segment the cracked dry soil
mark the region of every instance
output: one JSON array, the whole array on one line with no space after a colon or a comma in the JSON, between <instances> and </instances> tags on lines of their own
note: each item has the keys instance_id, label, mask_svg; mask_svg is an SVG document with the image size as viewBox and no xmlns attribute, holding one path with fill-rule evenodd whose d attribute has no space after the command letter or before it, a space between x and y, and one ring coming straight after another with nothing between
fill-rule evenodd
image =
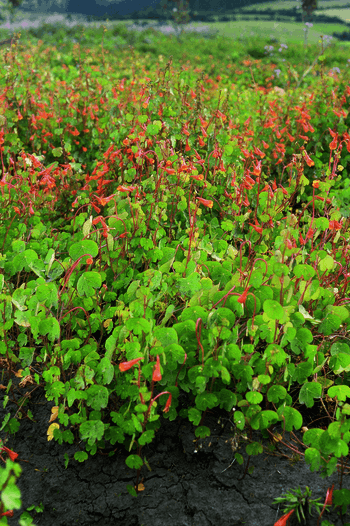
<instances>
[{"instance_id":1,"label":"cracked dry soil","mask_svg":"<svg viewBox=\"0 0 350 526\"><path fill-rule=\"evenodd\" d=\"M339 490L338 475L323 479L301 461L293 465L287 459L263 453L250 458L250 467L254 466L253 472L244 476L245 466L233 461L235 450L239 451L247 462L244 440L237 441L226 411L216 409L206 414L203 424L211 428L211 436L201 441L196 440L193 423L179 417L171 422L160 415L161 425L152 443L143 447L141 456L148 461L151 471L144 464L139 481L145 486L135 499L127 492L126 484L136 484L136 471L128 468L124 461L129 454L122 444L106 444L106 448L82 463L74 461L74 453L84 446L84 442L69 444L46 440L53 403L46 400L44 388L31 385L20 389L18 379L13 376L13 392L9 394L9 401L5 409L0 403L0 422L9 411L11 418L15 416L25 393L31 393L21 411L20 427L16 434L10 435L2 430L0 436L2 440L8 439L6 446L19 453L22 474L16 481L21 491L22 509L14 511L14 517L7 520L10 526L18 525L20 516L30 505L44 503L43 513L30 512L35 525L44 526L117 526L272 526L283 513L271 502L287 490L308 486L312 489L313 498L325 499L327 488L333 484ZM334 511L330 513L325 512L322 518L337 526L343 524ZM310 526L317 526L316 513L306 523ZM349 476L344 476L343 486L350 489ZM64 456L66 452L70 460L66 470ZM32 413L34 422L26 416L29 408ZM0 390L0 401L4 400L4 390ZM114 449L115 455L107 456ZM17 404L12 402L14 394Z\"/></svg>"}]
</instances>

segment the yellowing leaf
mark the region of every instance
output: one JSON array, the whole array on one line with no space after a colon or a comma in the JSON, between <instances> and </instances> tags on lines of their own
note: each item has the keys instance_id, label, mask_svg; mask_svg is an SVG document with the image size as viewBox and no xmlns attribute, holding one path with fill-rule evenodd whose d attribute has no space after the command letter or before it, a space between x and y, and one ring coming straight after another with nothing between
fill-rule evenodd
<instances>
[{"instance_id":1,"label":"yellowing leaf","mask_svg":"<svg viewBox=\"0 0 350 526\"><path fill-rule=\"evenodd\" d=\"M52 414L50 418L49 423L54 421L58 417L58 413L59 407L57 406L55 406L51 408L51 412Z\"/></svg>"},{"instance_id":2,"label":"yellowing leaf","mask_svg":"<svg viewBox=\"0 0 350 526\"><path fill-rule=\"evenodd\" d=\"M21 369L16 372L14 372L15 376L19 378L20 378L24 375L22 375L23 369Z\"/></svg>"},{"instance_id":3,"label":"yellowing leaf","mask_svg":"<svg viewBox=\"0 0 350 526\"><path fill-rule=\"evenodd\" d=\"M48 439L48 441L51 441L53 438L54 429L59 429L59 424L55 423L54 423L50 425L47 431Z\"/></svg>"}]
</instances>

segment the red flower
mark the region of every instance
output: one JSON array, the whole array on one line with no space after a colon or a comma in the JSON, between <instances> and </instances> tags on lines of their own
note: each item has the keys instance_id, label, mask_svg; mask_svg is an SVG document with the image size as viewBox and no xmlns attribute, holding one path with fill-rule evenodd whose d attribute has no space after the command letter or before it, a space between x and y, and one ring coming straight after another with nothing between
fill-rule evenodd
<instances>
[{"instance_id":1,"label":"red flower","mask_svg":"<svg viewBox=\"0 0 350 526\"><path fill-rule=\"evenodd\" d=\"M332 500L334 485L333 483L332 487L327 489L326 498L324 506L328 505L332 505Z\"/></svg>"},{"instance_id":2,"label":"red flower","mask_svg":"<svg viewBox=\"0 0 350 526\"><path fill-rule=\"evenodd\" d=\"M13 461L18 457L18 453L15 452L11 450L5 446L2 446L1 449L1 451L5 451L9 456L12 461Z\"/></svg>"},{"instance_id":3,"label":"red flower","mask_svg":"<svg viewBox=\"0 0 350 526\"><path fill-rule=\"evenodd\" d=\"M160 381L162 378L160 368L160 359L158 354L157 356L156 365L153 373L152 380L153 381Z\"/></svg>"},{"instance_id":4,"label":"red flower","mask_svg":"<svg viewBox=\"0 0 350 526\"><path fill-rule=\"evenodd\" d=\"M335 221L329 221L329 229L332 230L338 231L339 230L342 228L342 224L337 221L333 220Z\"/></svg>"},{"instance_id":5,"label":"red flower","mask_svg":"<svg viewBox=\"0 0 350 526\"><path fill-rule=\"evenodd\" d=\"M290 516L294 513L294 509L293 508L290 512L282 516L274 525L275 526L287 526L288 523L287 522Z\"/></svg>"},{"instance_id":6,"label":"red flower","mask_svg":"<svg viewBox=\"0 0 350 526\"><path fill-rule=\"evenodd\" d=\"M257 233L262 234L263 230L263 229L258 223L256 219L255 222L256 224L254 225L250 223L248 224L253 227Z\"/></svg>"},{"instance_id":7,"label":"red flower","mask_svg":"<svg viewBox=\"0 0 350 526\"><path fill-rule=\"evenodd\" d=\"M6 512L0 513L0 517L4 516L13 517L14 512L12 511L14 510L11 510Z\"/></svg>"},{"instance_id":8,"label":"red flower","mask_svg":"<svg viewBox=\"0 0 350 526\"><path fill-rule=\"evenodd\" d=\"M332 505L332 500L334 485L333 483L332 487L327 489L326 497L324 505L321 512L319 516L318 523L319 521L319 520L322 516L325 510L327 505L330 506Z\"/></svg>"},{"instance_id":9,"label":"red flower","mask_svg":"<svg viewBox=\"0 0 350 526\"><path fill-rule=\"evenodd\" d=\"M240 303L245 305L245 304L247 297L249 286L248 286L242 294L243 295L240 295L237 301Z\"/></svg>"},{"instance_id":10,"label":"red flower","mask_svg":"<svg viewBox=\"0 0 350 526\"><path fill-rule=\"evenodd\" d=\"M305 159L308 166L310 167L314 165L314 161L309 157L305 149L303 150L302 150L304 154Z\"/></svg>"},{"instance_id":11,"label":"red flower","mask_svg":"<svg viewBox=\"0 0 350 526\"><path fill-rule=\"evenodd\" d=\"M123 362L119 364L119 370L122 372L124 372L128 370L141 360L145 359L143 358L145 357L140 357L138 358L137 358L127 362Z\"/></svg>"},{"instance_id":12,"label":"red flower","mask_svg":"<svg viewBox=\"0 0 350 526\"><path fill-rule=\"evenodd\" d=\"M213 206L213 201L204 199L199 197L197 198L200 203L207 207L212 208Z\"/></svg>"},{"instance_id":13,"label":"red flower","mask_svg":"<svg viewBox=\"0 0 350 526\"><path fill-rule=\"evenodd\" d=\"M119 186L118 186L117 190L123 192L130 192L136 189L136 187L132 186L125 186L121 185Z\"/></svg>"},{"instance_id":14,"label":"red flower","mask_svg":"<svg viewBox=\"0 0 350 526\"><path fill-rule=\"evenodd\" d=\"M163 411L163 412L167 413L168 412L171 405L172 399L172 395L170 394L168 398L167 402Z\"/></svg>"}]
</instances>

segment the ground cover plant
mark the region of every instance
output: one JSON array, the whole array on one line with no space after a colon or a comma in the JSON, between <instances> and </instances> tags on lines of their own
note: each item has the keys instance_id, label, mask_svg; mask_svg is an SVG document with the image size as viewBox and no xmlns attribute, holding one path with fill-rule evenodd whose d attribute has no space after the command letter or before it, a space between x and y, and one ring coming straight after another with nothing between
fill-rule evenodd
<instances>
[{"instance_id":1,"label":"ground cover plant","mask_svg":"<svg viewBox=\"0 0 350 526\"><path fill-rule=\"evenodd\" d=\"M86 460L108 444L122 444L129 452L126 465L136 470L135 484L127 489L135 497L140 489L139 471L147 463L141 449L155 438L161 411L170 422L180 415L193 423L198 440L211 436L205 415L215 407L226 410L238 437L247 438L245 449L250 458L263 452L263 440L270 439L270 451L285 447L301 457L324 477L340 473L339 488L329 492L324 505L334 504L344 518L350 499L342 480L348 469L350 373L349 320L349 174L350 144L348 106L350 92L347 49L322 37L316 46L255 39L230 45L221 37L206 40L199 35L182 35L182 44L151 29L137 36L119 25L97 29L49 27L17 36L19 41L0 53L6 74L1 80L0 110L1 202L0 346L4 408L12 398L14 374L26 384L45 390L47 400L56 402L48 430L48 440L83 444L73 458L65 457L66 463ZM9 412L1 424L5 468L1 472L3 520L21 505L15 478L22 472L8 443L21 425L18 417ZM181 392L190 395L189 407L180 407ZM297 502L309 504L307 491ZM303 440L295 439L297 430L303 430ZM243 456L237 451L235 461L243 463Z\"/></svg>"}]
</instances>

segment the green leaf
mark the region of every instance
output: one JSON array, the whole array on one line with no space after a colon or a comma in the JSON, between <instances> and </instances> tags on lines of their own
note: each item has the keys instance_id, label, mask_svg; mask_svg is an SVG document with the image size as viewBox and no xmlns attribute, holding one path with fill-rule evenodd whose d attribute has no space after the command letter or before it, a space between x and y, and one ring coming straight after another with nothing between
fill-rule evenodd
<instances>
[{"instance_id":1,"label":"green leaf","mask_svg":"<svg viewBox=\"0 0 350 526\"><path fill-rule=\"evenodd\" d=\"M313 448L307 448L305 452L305 463L310 464L310 468L311 472L320 470L319 469L321 464L321 457L320 453L317 449Z\"/></svg>"},{"instance_id":2,"label":"green leaf","mask_svg":"<svg viewBox=\"0 0 350 526\"><path fill-rule=\"evenodd\" d=\"M126 459L125 461L128 467L132 469L138 469L142 467L144 463L142 459L139 455L129 455Z\"/></svg>"},{"instance_id":3,"label":"green leaf","mask_svg":"<svg viewBox=\"0 0 350 526\"><path fill-rule=\"evenodd\" d=\"M180 293L186 296L191 297L198 291L201 290L200 277L201 276L197 273L192 273L191 275L185 278L181 278L177 280L177 283Z\"/></svg>"},{"instance_id":4,"label":"green leaf","mask_svg":"<svg viewBox=\"0 0 350 526\"><path fill-rule=\"evenodd\" d=\"M262 283L263 277L263 275L261 271L259 270L254 270L251 275L249 282L249 285L252 287L256 288L256 289L260 287Z\"/></svg>"},{"instance_id":5,"label":"green leaf","mask_svg":"<svg viewBox=\"0 0 350 526\"><path fill-rule=\"evenodd\" d=\"M259 429L262 430L269 428L271 425L279 421L279 417L275 411L268 410L264 410L256 414L251 418L250 423L252 429L257 430Z\"/></svg>"},{"instance_id":6,"label":"green leaf","mask_svg":"<svg viewBox=\"0 0 350 526\"><path fill-rule=\"evenodd\" d=\"M208 311L204 308L200 306L196 306L192 307L189 307L184 310L179 317L179 321L193 320L195 324L200 317L202 319L202 323L206 323L208 318Z\"/></svg>"},{"instance_id":7,"label":"green leaf","mask_svg":"<svg viewBox=\"0 0 350 526\"><path fill-rule=\"evenodd\" d=\"M340 326L342 321L340 317L336 315L332 314L328 314L321 323L318 328L321 333L327 336L328 336L334 333Z\"/></svg>"},{"instance_id":8,"label":"green leaf","mask_svg":"<svg viewBox=\"0 0 350 526\"><path fill-rule=\"evenodd\" d=\"M332 398L337 396L338 401L344 401L347 399L345 398L350 398L350 387L346 385L335 385L328 389L328 396Z\"/></svg>"},{"instance_id":9,"label":"green leaf","mask_svg":"<svg viewBox=\"0 0 350 526\"><path fill-rule=\"evenodd\" d=\"M78 461L79 462L83 462L88 459L88 453L87 455L86 451L79 451L74 453L74 459Z\"/></svg>"},{"instance_id":10,"label":"green leaf","mask_svg":"<svg viewBox=\"0 0 350 526\"><path fill-rule=\"evenodd\" d=\"M293 270L294 274L297 278L301 278L302 276L305 281L306 281L313 277L314 277L315 273L316 273L314 268L312 266L303 264L297 264L294 268Z\"/></svg>"},{"instance_id":11,"label":"green leaf","mask_svg":"<svg viewBox=\"0 0 350 526\"><path fill-rule=\"evenodd\" d=\"M338 316L341 320L343 322L349 317L349 313L348 309L344 306L327 305L325 311L326 309L327 314L333 314Z\"/></svg>"},{"instance_id":12,"label":"green leaf","mask_svg":"<svg viewBox=\"0 0 350 526\"><path fill-rule=\"evenodd\" d=\"M333 455L338 458L342 456L346 457L349 453L349 448L345 441L340 438L336 437L331 437L327 429L320 438L319 442L319 446L322 453L326 455Z\"/></svg>"},{"instance_id":13,"label":"green leaf","mask_svg":"<svg viewBox=\"0 0 350 526\"><path fill-rule=\"evenodd\" d=\"M80 297L84 296L91 297L94 293L94 289L100 288L102 282L100 274L97 272L89 271L91 272L86 272L82 275L80 277L78 281L77 286L78 293Z\"/></svg>"},{"instance_id":14,"label":"green leaf","mask_svg":"<svg viewBox=\"0 0 350 526\"><path fill-rule=\"evenodd\" d=\"M150 332L150 322L147 320L143 318L131 318L127 320L125 325L128 330L132 331L136 335L142 335L143 332L147 334Z\"/></svg>"},{"instance_id":15,"label":"green leaf","mask_svg":"<svg viewBox=\"0 0 350 526\"><path fill-rule=\"evenodd\" d=\"M304 384L304 383L308 377L312 374L313 370L313 364L309 362L300 362L295 369L293 376L293 380L298 382L300 384Z\"/></svg>"},{"instance_id":16,"label":"green leaf","mask_svg":"<svg viewBox=\"0 0 350 526\"><path fill-rule=\"evenodd\" d=\"M87 394L87 404L95 410L99 410L108 406L108 389L104 386L95 384L91 386L85 391Z\"/></svg>"},{"instance_id":17,"label":"green leaf","mask_svg":"<svg viewBox=\"0 0 350 526\"><path fill-rule=\"evenodd\" d=\"M288 406L282 406L277 410L277 414L278 414L282 421L282 427L283 425L283 420L285 423L285 429L289 432L293 431L293 428L297 430L301 428L303 420L301 414L297 410L292 407Z\"/></svg>"},{"instance_id":18,"label":"green leaf","mask_svg":"<svg viewBox=\"0 0 350 526\"><path fill-rule=\"evenodd\" d=\"M222 388L219 394L220 406L220 408L224 408L227 411L231 411L231 410L237 403L237 398L236 394L229 390L224 388Z\"/></svg>"},{"instance_id":19,"label":"green leaf","mask_svg":"<svg viewBox=\"0 0 350 526\"><path fill-rule=\"evenodd\" d=\"M263 445L258 442L252 442L246 446L246 451L247 455L251 456L252 455L257 455L262 453L263 451Z\"/></svg>"},{"instance_id":20,"label":"green leaf","mask_svg":"<svg viewBox=\"0 0 350 526\"><path fill-rule=\"evenodd\" d=\"M239 430L243 430L245 426L245 419L244 414L240 411L235 411L234 416L234 422L237 427Z\"/></svg>"},{"instance_id":21,"label":"green leaf","mask_svg":"<svg viewBox=\"0 0 350 526\"><path fill-rule=\"evenodd\" d=\"M231 364L239 363L241 358L241 351L238 346L239 345L233 344L226 345L227 346L225 355L229 361L230 365Z\"/></svg>"},{"instance_id":22,"label":"green leaf","mask_svg":"<svg viewBox=\"0 0 350 526\"><path fill-rule=\"evenodd\" d=\"M274 300L268 299L264 301L263 305L263 309L269 319L274 320L281 320L283 319L285 315L284 310L280 303Z\"/></svg>"},{"instance_id":23,"label":"green leaf","mask_svg":"<svg viewBox=\"0 0 350 526\"><path fill-rule=\"evenodd\" d=\"M213 312L209 315L208 322L210 328L214 324L220 327L226 327L231 328L235 321L235 315L229 308L219 307Z\"/></svg>"},{"instance_id":24,"label":"green leaf","mask_svg":"<svg viewBox=\"0 0 350 526\"><path fill-rule=\"evenodd\" d=\"M260 392L252 391L248 391L246 394L246 398L249 403L254 404L258 404L263 400L263 396Z\"/></svg>"},{"instance_id":25,"label":"green leaf","mask_svg":"<svg viewBox=\"0 0 350 526\"><path fill-rule=\"evenodd\" d=\"M311 445L313 449L314 448L318 450L319 448L319 442L320 438L325 431L325 430L314 428L315 429L310 429L305 432L303 436L303 441L305 445Z\"/></svg>"},{"instance_id":26,"label":"green leaf","mask_svg":"<svg viewBox=\"0 0 350 526\"><path fill-rule=\"evenodd\" d=\"M81 424L79 429L81 438L84 440L88 439L88 443L91 447L97 441L102 439L104 432L104 423L100 420L89 420Z\"/></svg>"},{"instance_id":27,"label":"green leaf","mask_svg":"<svg viewBox=\"0 0 350 526\"><path fill-rule=\"evenodd\" d=\"M52 149L52 153L55 157L59 157L63 154L63 150L62 147L60 147Z\"/></svg>"},{"instance_id":28,"label":"green leaf","mask_svg":"<svg viewBox=\"0 0 350 526\"><path fill-rule=\"evenodd\" d=\"M329 368L336 374L340 374L344 371L347 371L346 372L350 371L350 354L340 353L338 355L332 356L329 362Z\"/></svg>"},{"instance_id":29,"label":"green leaf","mask_svg":"<svg viewBox=\"0 0 350 526\"><path fill-rule=\"evenodd\" d=\"M202 416L200 411L197 410L199 409L194 408L190 408L188 411L188 417L189 421L193 422L194 425L198 425L200 421Z\"/></svg>"},{"instance_id":30,"label":"green leaf","mask_svg":"<svg viewBox=\"0 0 350 526\"><path fill-rule=\"evenodd\" d=\"M334 266L334 260L330 255L326 255L326 257L321 260L318 264L319 269L320 267L321 272L324 272L328 270L332 270Z\"/></svg>"},{"instance_id":31,"label":"green leaf","mask_svg":"<svg viewBox=\"0 0 350 526\"><path fill-rule=\"evenodd\" d=\"M142 433L142 426L140 421L134 413L132 413L131 416L136 432L137 431L141 433Z\"/></svg>"},{"instance_id":32,"label":"green leaf","mask_svg":"<svg viewBox=\"0 0 350 526\"><path fill-rule=\"evenodd\" d=\"M160 342L162 347L165 348L173 344L178 344L178 335L175 329L170 327L156 327L153 332L154 338Z\"/></svg>"},{"instance_id":33,"label":"green leaf","mask_svg":"<svg viewBox=\"0 0 350 526\"><path fill-rule=\"evenodd\" d=\"M195 435L200 438L204 438L208 436L210 436L211 432L209 428L205 426L199 426L201 427L197 427L195 431Z\"/></svg>"},{"instance_id":34,"label":"green leaf","mask_svg":"<svg viewBox=\"0 0 350 526\"><path fill-rule=\"evenodd\" d=\"M310 408L314 406L314 398L321 398L322 392L322 387L320 383L316 382L305 382L301 388L299 394L299 402L306 405L306 407Z\"/></svg>"},{"instance_id":35,"label":"green leaf","mask_svg":"<svg viewBox=\"0 0 350 526\"><path fill-rule=\"evenodd\" d=\"M350 490L344 488L340 490L335 490L333 493L333 502L334 506L342 506L342 513L345 514L346 512L347 506L349 506L350 504Z\"/></svg>"},{"instance_id":36,"label":"green leaf","mask_svg":"<svg viewBox=\"0 0 350 526\"><path fill-rule=\"evenodd\" d=\"M196 405L200 410L204 411L209 408L210 410L218 404L218 400L216 395L213 393L204 392L197 395L195 399Z\"/></svg>"},{"instance_id":37,"label":"green leaf","mask_svg":"<svg viewBox=\"0 0 350 526\"><path fill-rule=\"evenodd\" d=\"M85 264L87 259L90 257L95 258L99 252L99 248L96 242L92 240L85 239L77 243L70 245L69 250L69 254L72 259L76 261L85 254L89 255L80 260L80 262Z\"/></svg>"},{"instance_id":38,"label":"green leaf","mask_svg":"<svg viewBox=\"0 0 350 526\"><path fill-rule=\"evenodd\" d=\"M276 364L277 366L281 366L285 365L288 356L285 352L282 347L276 344L271 344L269 345L268 345L264 353L263 358L265 360L271 364L272 365Z\"/></svg>"},{"instance_id":39,"label":"green leaf","mask_svg":"<svg viewBox=\"0 0 350 526\"><path fill-rule=\"evenodd\" d=\"M52 317L49 317L45 319L40 321L39 326L39 331L40 335L44 335L43 336L47 334L50 341L54 341L54 340L59 338L60 336L60 326L56 318Z\"/></svg>"},{"instance_id":40,"label":"green leaf","mask_svg":"<svg viewBox=\"0 0 350 526\"><path fill-rule=\"evenodd\" d=\"M146 430L138 439L138 441L139 445L143 446L148 443L151 443L154 437L155 433L155 431L153 430Z\"/></svg>"},{"instance_id":41,"label":"green leaf","mask_svg":"<svg viewBox=\"0 0 350 526\"><path fill-rule=\"evenodd\" d=\"M314 224L316 228L321 230L322 231L326 230L329 226L329 221L327 218L321 217L314 220Z\"/></svg>"},{"instance_id":42,"label":"green leaf","mask_svg":"<svg viewBox=\"0 0 350 526\"><path fill-rule=\"evenodd\" d=\"M286 388L280 385L274 385L269 388L267 395L268 401L272 402L276 404L281 400L283 400L286 398L287 394Z\"/></svg>"},{"instance_id":43,"label":"green leaf","mask_svg":"<svg viewBox=\"0 0 350 526\"><path fill-rule=\"evenodd\" d=\"M1 500L4 505L7 509L20 509L22 505L21 500L21 493L19 488L13 483L11 483L11 478L14 479L13 475L10 479L10 483L8 483L6 487L2 490L1 495Z\"/></svg>"}]
</instances>

